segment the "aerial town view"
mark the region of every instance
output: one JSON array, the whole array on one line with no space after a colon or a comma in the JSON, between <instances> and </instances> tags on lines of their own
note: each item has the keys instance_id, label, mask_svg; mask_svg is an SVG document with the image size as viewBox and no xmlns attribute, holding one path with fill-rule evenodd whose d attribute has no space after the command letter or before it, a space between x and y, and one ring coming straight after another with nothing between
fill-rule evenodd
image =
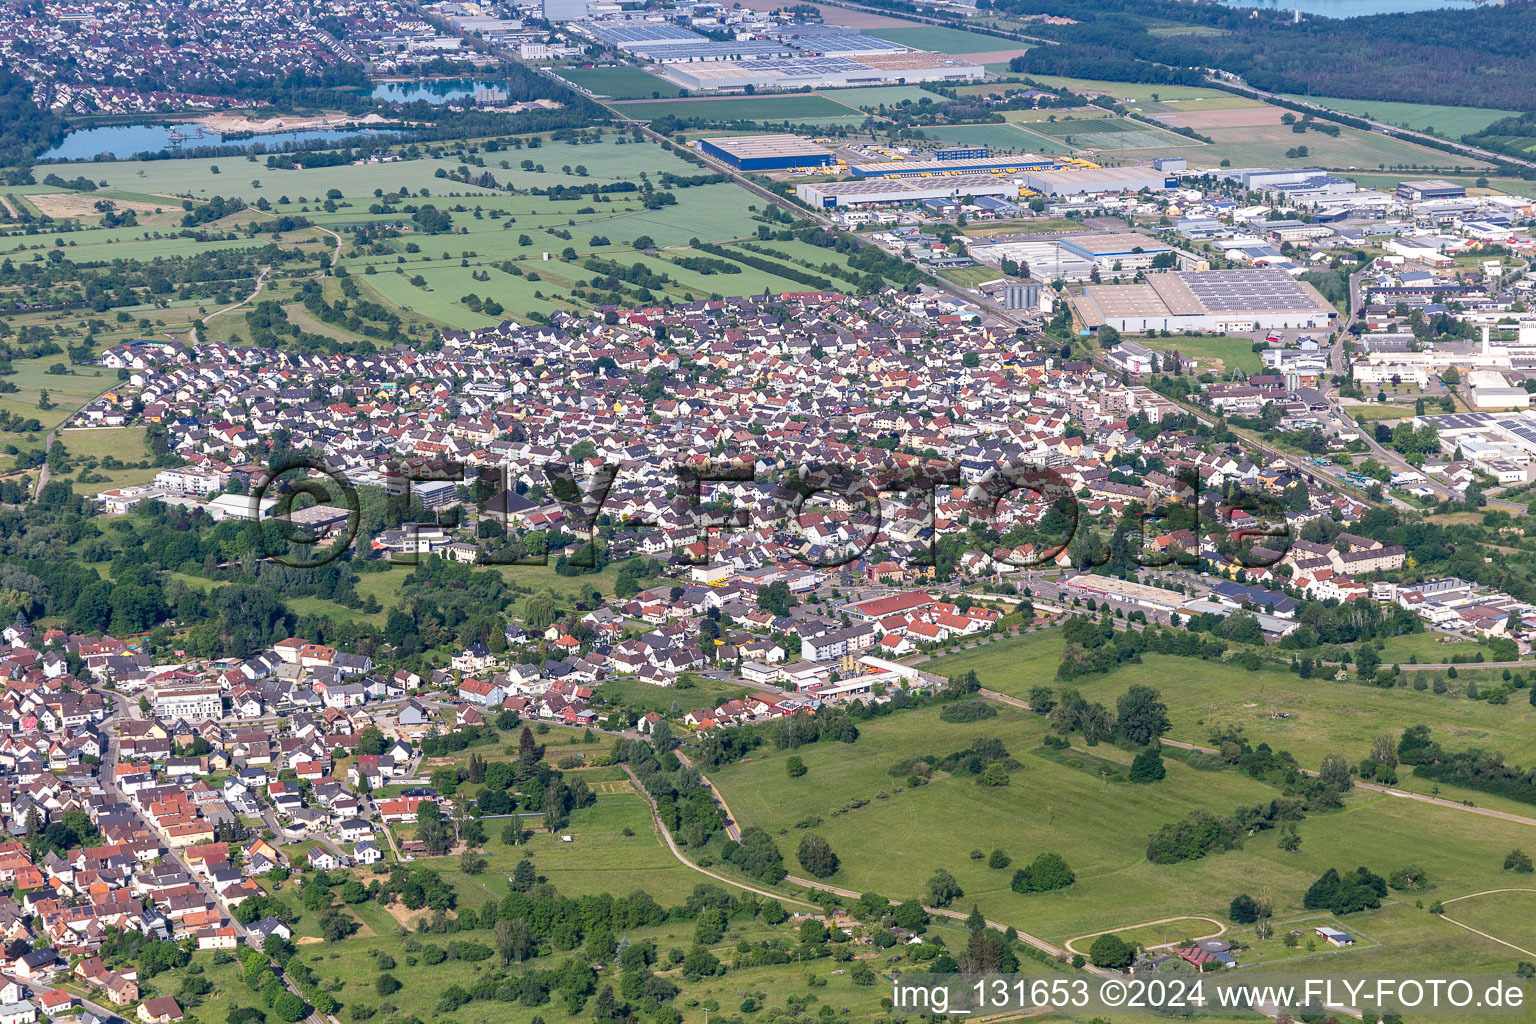
<instances>
[{"instance_id":1,"label":"aerial town view","mask_svg":"<svg viewBox=\"0 0 1536 1024\"><path fill-rule=\"evenodd\" d=\"M1536 0L0 0L0 884L0 1024L944 1024L1040 1019L1092 1024L1536 1021L1536 548Z\"/></svg>"}]
</instances>

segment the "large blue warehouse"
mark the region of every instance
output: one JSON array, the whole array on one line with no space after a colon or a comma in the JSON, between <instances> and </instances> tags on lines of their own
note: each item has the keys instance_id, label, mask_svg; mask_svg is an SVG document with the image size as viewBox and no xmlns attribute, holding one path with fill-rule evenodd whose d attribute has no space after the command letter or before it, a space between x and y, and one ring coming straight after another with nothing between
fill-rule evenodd
<instances>
[{"instance_id":1,"label":"large blue warehouse","mask_svg":"<svg viewBox=\"0 0 1536 1024\"><path fill-rule=\"evenodd\" d=\"M701 151L740 170L778 170L798 168L831 166L834 162L832 153L820 145L795 135L781 134L713 138L700 140Z\"/></svg>"}]
</instances>

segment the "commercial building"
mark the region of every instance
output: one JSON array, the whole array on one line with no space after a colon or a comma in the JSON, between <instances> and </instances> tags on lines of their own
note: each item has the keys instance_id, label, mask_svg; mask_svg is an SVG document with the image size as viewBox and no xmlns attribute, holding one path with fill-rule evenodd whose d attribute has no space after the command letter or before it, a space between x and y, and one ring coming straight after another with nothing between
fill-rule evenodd
<instances>
[{"instance_id":1,"label":"commercial building","mask_svg":"<svg viewBox=\"0 0 1536 1024\"><path fill-rule=\"evenodd\" d=\"M1466 194L1465 186L1454 184L1438 178L1411 182L1401 182L1397 185L1396 194L1399 199L1411 202L1435 199L1457 199L1464 198Z\"/></svg>"},{"instance_id":2,"label":"commercial building","mask_svg":"<svg viewBox=\"0 0 1536 1024\"><path fill-rule=\"evenodd\" d=\"M457 485L452 481L427 481L412 484L412 492L426 509L434 509L451 505L457 501Z\"/></svg>"},{"instance_id":3,"label":"commercial building","mask_svg":"<svg viewBox=\"0 0 1536 1024\"><path fill-rule=\"evenodd\" d=\"M1094 263L1078 254L1067 250L1056 240L1021 239L985 244L969 244L968 249L971 256L978 261L999 266L1005 258L1028 266L1031 276L1043 280L1081 281L1090 278L1094 269Z\"/></svg>"},{"instance_id":4,"label":"commercial building","mask_svg":"<svg viewBox=\"0 0 1536 1024\"><path fill-rule=\"evenodd\" d=\"M580 20L588 16L586 0L541 0L541 10L543 18L547 21L554 23Z\"/></svg>"},{"instance_id":5,"label":"commercial building","mask_svg":"<svg viewBox=\"0 0 1536 1024\"><path fill-rule=\"evenodd\" d=\"M1295 181L1279 183L1269 189L1293 201L1304 202L1347 195L1356 191L1357 186L1354 181L1327 174L1320 174Z\"/></svg>"},{"instance_id":6,"label":"commercial building","mask_svg":"<svg viewBox=\"0 0 1536 1024\"><path fill-rule=\"evenodd\" d=\"M933 200L958 200L968 197L997 196L1011 198L1019 196L1020 186L1016 181L993 175L962 175L952 177L807 183L796 186L796 197L811 207L826 209L868 204L917 203Z\"/></svg>"},{"instance_id":7,"label":"commercial building","mask_svg":"<svg viewBox=\"0 0 1536 1024\"><path fill-rule=\"evenodd\" d=\"M706 154L741 170L776 170L805 167L832 166L833 154L824 147L799 136L780 134L751 136L725 137L700 140L700 148Z\"/></svg>"},{"instance_id":8,"label":"commercial building","mask_svg":"<svg viewBox=\"0 0 1536 1024\"><path fill-rule=\"evenodd\" d=\"M925 175L979 173L1017 174L1059 166L1048 158L1028 155L1009 157L987 156L978 157L888 161L850 165L852 175L862 178L919 177Z\"/></svg>"},{"instance_id":9,"label":"commercial building","mask_svg":"<svg viewBox=\"0 0 1536 1024\"><path fill-rule=\"evenodd\" d=\"M222 695L217 685L179 683L155 687L151 704L151 713L156 717L169 722L179 718L189 721L220 718L223 713Z\"/></svg>"},{"instance_id":10,"label":"commercial building","mask_svg":"<svg viewBox=\"0 0 1536 1024\"><path fill-rule=\"evenodd\" d=\"M986 70L967 59L919 51L909 51L892 54L861 54L856 58L802 54L737 60L718 60L665 63L664 78L692 91L737 92L753 89L795 89L928 82L964 82L983 78Z\"/></svg>"},{"instance_id":11,"label":"commercial building","mask_svg":"<svg viewBox=\"0 0 1536 1024\"><path fill-rule=\"evenodd\" d=\"M989 156L989 148L984 147L959 147L936 150L933 155L936 160L945 161L985 159Z\"/></svg>"},{"instance_id":12,"label":"commercial building","mask_svg":"<svg viewBox=\"0 0 1536 1024\"><path fill-rule=\"evenodd\" d=\"M1078 168L1067 170L1042 170L1025 174L1025 182L1032 190L1047 196L1067 196L1148 191L1162 191L1177 185L1177 180L1151 167L1132 166L1117 168Z\"/></svg>"},{"instance_id":13,"label":"commercial building","mask_svg":"<svg viewBox=\"0 0 1536 1024\"><path fill-rule=\"evenodd\" d=\"M1173 253L1173 247L1155 239L1135 233L1113 233L1069 236L1061 239L1062 248L1094 263L1104 269L1110 269L1118 264L1122 270L1130 271L1149 268L1156 257Z\"/></svg>"},{"instance_id":14,"label":"commercial building","mask_svg":"<svg viewBox=\"0 0 1536 1024\"><path fill-rule=\"evenodd\" d=\"M1180 272L1151 275L1144 283L1090 286L1070 301L1084 327L1090 332L1108 324L1123 332L1138 333L1155 330L1184 331L1240 331L1279 328L1329 328L1338 312L1311 284L1296 280L1281 269L1243 269Z\"/></svg>"},{"instance_id":15,"label":"commercial building","mask_svg":"<svg viewBox=\"0 0 1536 1024\"><path fill-rule=\"evenodd\" d=\"M1156 611L1173 612L1186 600L1182 594L1134 582L1091 574L1082 574L1062 584L1064 590L1091 597L1132 604L1139 607Z\"/></svg>"},{"instance_id":16,"label":"commercial building","mask_svg":"<svg viewBox=\"0 0 1536 1024\"><path fill-rule=\"evenodd\" d=\"M1319 168L1300 168L1280 170L1265 168L1247 168L1224 172L1222 176L1236 179L1246 190L1257 191L1267 191L1282 185L1292 185L1313 178L1326 176L1326 172Z\"/></svg>"}]
</instances>

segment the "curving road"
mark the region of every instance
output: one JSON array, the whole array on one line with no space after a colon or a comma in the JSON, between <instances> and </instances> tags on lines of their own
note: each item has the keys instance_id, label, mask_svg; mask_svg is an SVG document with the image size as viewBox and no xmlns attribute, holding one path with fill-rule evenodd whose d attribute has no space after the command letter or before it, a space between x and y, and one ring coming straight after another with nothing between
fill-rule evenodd
<instances>
[{"instance_id":1,"label":"curving road","mask_svg":"<svg viewBox=\"0 0 1536 1024\"><path fill-rule=\"evenodd\" d=\"M1442 919L1467 931L1494 942L1530 956L1536 957L1536 952L1524 948L1453 919L1442 913ZM1479 896L1511 892L1536 892L1535 888L1502 888L1486 890L1443 901L1443 905Z\"/></svg>"},{"instance_id":2,"label":"curving road","mask_svg":"<svg viewBox=\"0 0 1536 1024\"><path fill-rule=\"evenodd\" d=\"M785 882L855 900L862 898L861 892L793 875L786 875ZM739 841L740 830L735 817L730 810L719 790L701 771L700 780L709 790L714 801L726 815L726 832L731 838ZM1070 955L1069 951L1031 934L1015 928L1015 932L1019 940L1054 957ZM679 859L701 871L728 883L757 892L762 892L699 868L681 854L669 835L668 844ZM944 908L924 906L925 911L931 915L966 921L970 914ZM1005 932L1012 926L986 919L986 927ZM1105 977L1118 977L1117 973L1102 970L1088 965L1084 969ZM679 759L692 766L692 762L678 750ZM895 905L900 901L890 900L891 905ZM657 817L657 825L662 825ZM639 786L637 778L634 783Z\"/></svg>"},{"instance_id":3,"label":"curving road","mask_svg":"<svg viewBox=\"0 0 1536 1024\"><path fill-rule=\"evenodd\" d=\"M1196 937L1192 941L1196 943L1223 935L1228 931L1225 924L1216 919L1199 915L1178 915L1160 919L1103 930L1073 937L1064 943L1067 950L1074 953L1083 953L1074 947L1074 943L1104 935L1162 924L1188 920L1205 922L1217 927L1217 931ZM1178 941L1154 946L1143 947L1147 949L1160 949L1178 945Z\"/></svg>"}]
</instances>

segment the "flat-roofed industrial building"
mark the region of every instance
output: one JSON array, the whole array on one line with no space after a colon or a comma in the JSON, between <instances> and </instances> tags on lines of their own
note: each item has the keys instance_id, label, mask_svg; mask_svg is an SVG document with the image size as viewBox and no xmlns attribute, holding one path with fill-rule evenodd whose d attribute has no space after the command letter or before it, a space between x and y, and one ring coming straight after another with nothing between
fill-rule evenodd
<instances>
[{"instance_id":1,"label":"flat-roofed industrial building","mask_svg":"<svg viewBox=\"0 0 1536 1024\"><path fill-rule=\"evenodd\" d=\"M796 187L797 198L815 208L827 209L870 204L915 203L929 200L975 198L990 196L1012 198L1020 195L1020 186L1017 181L995 175L962 175L949 177L823 182L801 184Z\"/></svg>"},{"instance_id":2,"label":"flat-roofed industrial building","mask_svg":"<svg viewBox=\"0 0 1536 1024\"><path fill-rule=\"evenodd\" d=\"M717 138L700 140L700 148L706 154L741 170L778 170L805 167L831 166L833 162L833 154L824 147L802 137L789 134L776 134Z\"/></svg>"},{"instance_id":3,"label":"flat-roofed industrial building","mask_svg":"<svg viewBox=\"0 0 1536 1024\"><path fill-rule=\"evenodd\" d=\"M1031 155L1008 156L989 156L974 158L886 161L851 165L849 169L854 176L862 178L919 177L925 174L984 173L1017 174L1059 166L1048 158Z\"/></svg>"},{"instance_id":4,"label":"flat-roofed industrial building","mask_svg":"<svg viewBox=\"0 0 1536 1024\"><path fill-rule=\"evenodd\" d=\"M1169 612L1176 610L1186 599L1181 593L1164 590L1143 584L1094 574L1083 574L1065 582L1062 588L1080 594L1133 604L1150 610Z\"/></svg>"},{"instance_id":5,"label":"flat-roofed industrial building","mask_svg":"<svg viewBox=\"0 0 1536 1024\"><path fill-rule=\"evenodd\" d=\"M1025 182L1031 189L1048 196L1094 195L1112 193L1148 191L1163 191L1178 184L1176 178L1150 167L1132 166L1115 168L1101 167L1035 171L1026 175Z\"/></svg>"},{"instance_id":6,"label":"flat-roofed industrial building","mask_svg":"<svg viewBox=\"0 0 1536 1024\"><path fill-rule=\"evenodd\" d=\"M1282 269L1237 269L1162 273L1149 276L1144 283L1090 286L1070 301L1084 327L1092 332L1107 324L1122 332L1139 333L1156 330L1185 331L1239 331L1280 328L1328 328L1338 312L1311 284L1294 279Z\"/></svg>"},{"instance_id":7,"label":"flat-roofed industrial building","mask_svg":"<svg viewBox=\"0 0 1536 1024\"><path fill-rule=\"evenodd\" d=\"M1149 269L1155 257L1173 252L1173 247L1156 239L1130 232L1116 233L1073 235L1062 238L1060 244L1066 250L1108 269L1118 263L1123 270Z\"/></svg>"}]
</instances>

